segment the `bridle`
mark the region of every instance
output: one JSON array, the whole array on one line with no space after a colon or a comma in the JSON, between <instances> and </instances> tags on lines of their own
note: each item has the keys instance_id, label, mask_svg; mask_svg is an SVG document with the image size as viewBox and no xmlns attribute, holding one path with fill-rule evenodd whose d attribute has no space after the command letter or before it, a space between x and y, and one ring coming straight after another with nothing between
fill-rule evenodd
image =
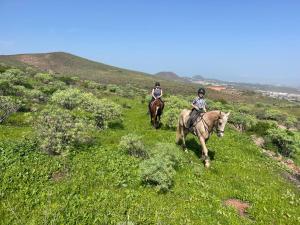
<instances>
[{"instance_id":1,"label":"bridle","mask_svg":"<svg viewBox=\"0 0 300 225\"><path fill-rule=\"evenodd\" d=\"M215 123L213 128L215 128L215 132L219 134L224 134L224 130L220 130L218 127L218 121L221 117L221 112L220 110L219 116L216 122L217 123ZM211 131L209 131L208 127L209 127L207 123L203 117L204 117L205 113L201 116L200 122L201 121L202 121L204 125L205 130L210 134L213 130Z\"/></svg>"}]
</instances>

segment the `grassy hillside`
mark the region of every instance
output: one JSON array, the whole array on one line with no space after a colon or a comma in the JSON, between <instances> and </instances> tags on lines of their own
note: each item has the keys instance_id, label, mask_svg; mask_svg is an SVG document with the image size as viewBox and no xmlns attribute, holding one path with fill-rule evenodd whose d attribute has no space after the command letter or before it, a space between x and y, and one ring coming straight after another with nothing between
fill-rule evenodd
<instances>
[{"instance_id":1,"label":"grassy hillside","mask_svg":"<svg viewBox=\"0 0 300 225\"><path fill-rule=\"evenodd\" d=\"M253 145L248 137L228 128L225 137L219 140L214 135L209 143L210 150L215 153L211 169L205 169L199 159L199 149L196 139L190 136L188 140L189 153L183 155L183 163L175 177L174 187L171 192L164 194L157 193L154 189L141 185L139 174L139 165L142 160L126 155L118 150L118 144L122 136L132 132L142 135L142 140L150 150L158 142L174 143L175 133L169 130L154 130L149 124L145 111L146 105L142 104L137 100L117 99L117 102L125 103L132 108L126 110L122 128L113 128L98 134L97 142L94 146L80 150L70 158L48 156L40 152L32 151L24 152L19 144L13 144L6 150L1 146L1 161L10 159L1 170L1 224L96 224L111 224L124 223L130 221L136 224L220 224L296 224L300 222L299 215L300 211L299 192L281 176L281 170L272 162L261 154L257 147ZM23 136L30 137L32 132L30 127L22 127L15 125L1 125L0 139L5 139L11 143L21 140ZM231 208L225 206L223 201L230 198L236 198L246 201L251 205L246 218L242 218Z\"/></svg>"},{"instance_id":2,"label":"grassy hillside","mask_svg":"<svg viewBox=\"0 0 300 225\"><path fill-rule=\"evenodd\" d=\"M0 102L11 111L17 105L18 109L0 124L0 224L230 224L300 224L300 190L282 175L287 172L275 162L263 155L247 134L236 131L231 126L227 126L224 138L220 139L213 135L208 143L212 168L205 169L199 157L200 153L199 144L195 137L189 136L187 141L188 153L184 153L180 147L174 145L176 132L172 129L172 121L177 120L177 110L189 104L185 99L190 96L172 96L166 99L166 108L163 118L173 119L156 131L150 126L147 112L147 99L145 90L136 88L128 92L125 86L105 85L89 81L76 79L65 83L47 73L25 73L19 70L10 69L0 74ZM138 158L121 149L119 145L122 138L129 134L135 134L141 137L140 143L131 145L148 153L148 157ZM238 199L249 204L246 214L243 218L232 208L225 205L226 199ZM236 110L231 104L211 101L210 106L226 110L230 107L235 110L255 112L252 108L238 106ZM162 183L170 184L163 192L159 187ZM259 113L266 111L271 105L261 106ZM144 174L156 178L148 183ZM271 111L269 116L278 116L278 112ZM156 169L151 173L144 173L145 165L147 170ZM251 114L241 114L242 119ZM50 149L54 150L57 154L51 154ZM3 113L1 107L0 118Z\"/></svg>"}]
</instances>

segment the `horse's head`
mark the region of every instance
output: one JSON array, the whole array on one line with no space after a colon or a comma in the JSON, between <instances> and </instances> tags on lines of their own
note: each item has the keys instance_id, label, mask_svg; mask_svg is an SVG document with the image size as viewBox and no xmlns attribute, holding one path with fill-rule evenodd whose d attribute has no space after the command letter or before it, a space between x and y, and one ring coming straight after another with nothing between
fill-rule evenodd
<instances>
[{"instance_id":1,"label":"horse's head","mask_svg":"<svg viewBox=\"0 0 300 225\"><path fill-rule=\"evenodd\" d=\"M228 118L230 114L230 112L226 113L220 111L220 114L216 123L217 123L216 125L217 135L218 137L222 137L224 136L224 132L225 126L228 120Z\"/></svg>"}]
</instances>

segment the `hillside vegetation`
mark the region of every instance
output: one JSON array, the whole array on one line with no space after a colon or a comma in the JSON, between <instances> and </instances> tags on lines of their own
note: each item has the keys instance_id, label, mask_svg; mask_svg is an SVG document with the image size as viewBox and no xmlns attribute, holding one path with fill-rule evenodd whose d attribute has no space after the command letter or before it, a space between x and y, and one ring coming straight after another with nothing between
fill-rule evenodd
<instances>
[{"instance_id":1,"label":"hillside vegetation","mask_svg":"<svg viewBox=\"0 0 300 225\"><path fill-rule=\"evenodd\" d=\"M115 84L123 86L125 84L129 84L139 88L147 89L148 90L153 87L155 81L159 81L163 86L166 93L178 95L194 95L198 85L193 83L187 82L181 77L174 79L168 76L155 76L141 72L129 70L100 63L67 53L63 52L54 52L52 53L29 54L9 55L0 55L0 65L1 63L26 70L40 72L48 72L58 77L66 79L76 77L86 80L91 80L105 84ZM241 102L256 103L257 101L274 104L278 101L277 100L264 97L248 91L241 91L238 93L229 93L231 92L222 93L212 90L208 90L208 97L214 99L223 99L227 101Z\"/></svg>"},{"instance_id":2,"label":"hillside vegetation","mask_svg":"<svg viewBox=\"0 0 300 225\"><path fill-rule=\"evenodd\" d=\"M187 141L188 153L184 153L180 147L175 145L175 126L180 110L187 107L193 96L184 93L165 96L166 107L163 117L163 126L158 130L151 128L147 113L148 90L132 85L107 84L72 76L67 77L38 72L33 69L17 69L2 65L0 76L0 166L0 224L254 224L300 224L300 190L282 175L287 171L262 154L260 150L252 141L249 135L254 133L264 137L266 147L298 162L300 149L298 126L299 119L294 115L283 112L288 107L297 108L284 102L279 102L280 106L258 102L254 105L240 102L233 104L223 99L208 99L209 108L232 112L232 117L226 129L224 138L218 139L214 134L208 142L212 164L211 169L205 169L200 158L200 148L196 138L190 135ZM235 209L224 204L227 199L238 199L250 204L244 216L240 216ZM280 129L283 124L289 129Z\"/></svg>"},{"instance_id":3,"label":"hillside vegetation","mask_svg":"<svg viewBox=\"0 0 300 225\"><path fill-rule=\"evenodd\" d=\"M145 73L133 71L108 65L90 60L70 54L62 52L55 52L53 53L31 54L12 55L6 56L0 56L0 62L4 63L7 65L23 68L25 68L29 66L44 71L54 73L58 76L76 76L82 79L87 79L97 81L106 84L117 84L122 85L130 83L143 88L151 88L157 79L160 81L166 81L166 79L153 76ZM174 92L174 90L178 90L178 83L173 81L168 81L168 85L166 85L167 90ZM182 89L181 92L190 93L195 85L187 83L185 88Z\"/></svg>"}]
</instances>

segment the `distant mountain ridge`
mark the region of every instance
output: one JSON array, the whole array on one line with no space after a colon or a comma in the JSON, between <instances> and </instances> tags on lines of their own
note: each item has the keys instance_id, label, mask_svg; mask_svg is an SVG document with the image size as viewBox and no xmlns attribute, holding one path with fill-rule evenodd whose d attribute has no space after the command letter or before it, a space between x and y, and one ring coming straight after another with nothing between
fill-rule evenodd
<instances>
[{"instance_id":1,"label":"distant mountain ridge","mask_svg":"<svg viewBox=\"0 0 300 225\"><path fill-rule=\"evenodd\" d=\"M163 72L159 72L155 74L154 75L158 77L167 79L181 81L185 82L189 82L188 78L184 77L182 77L173 72L165 71L161 71Z\"/></svg>"}]
</instances>

